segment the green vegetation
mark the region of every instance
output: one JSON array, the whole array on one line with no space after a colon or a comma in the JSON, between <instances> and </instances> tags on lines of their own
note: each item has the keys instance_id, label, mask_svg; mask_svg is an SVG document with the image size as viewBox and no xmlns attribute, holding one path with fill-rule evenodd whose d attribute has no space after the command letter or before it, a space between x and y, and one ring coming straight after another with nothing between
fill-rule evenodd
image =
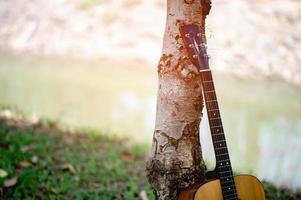
<instances>
[{"instance_id":1,"label":"green vegetation","mask_svg":"<svg viewBox=\"0 0 301 200\"><path fill-rule=\"evenodd\" d=\"M0 199L112 199L139 199L140 193L146 193L151 200L152 198L149 186L144 175L146 149L141 146L131 144L128 140L109 137L94 131L76 132L78 133L63 132L55 127L55 123L47 122L41 122L34 124L25 121L19 117L18 120L0 118L0 169L8 174L0 177ZM17 182L12 181L14 177L17 177ZM11 186L4 187L11 181Z\"/></svg>"},{"instance_id":2,"label":"green vegetation","mask_svg":"<svg viewBox=\"0 0 301 200\"><path fill-rule=\"evenodd\" d=\"M105 134L91 130L72 132L65 132L57 128L55 123L48 120L36 121L25 120L21 115L13 114L7 110L2 110L0 120L0 199L109 199L141 199L141 194L146 194L149 200L154 199L144 173L147 148L129 142L129 140L115 137L109 137ZM267 199L274 200L278 200L300 199L301 193L295 194L288 190L284 189L279 189L268 183L265 183Z\"/></svg>"}]
</instances>

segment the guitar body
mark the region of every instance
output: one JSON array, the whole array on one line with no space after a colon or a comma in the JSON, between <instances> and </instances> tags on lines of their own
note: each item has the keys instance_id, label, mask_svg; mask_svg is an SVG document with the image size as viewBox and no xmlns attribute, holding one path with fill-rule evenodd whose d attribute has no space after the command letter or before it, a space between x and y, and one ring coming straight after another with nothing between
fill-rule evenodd
<instances>
[{"instance_id":1,"label":"guitar body","mask_svg":"<svg viewBox=\"0 0 301 200\"><path fill-rule=\"evenodd\" d=\"M265 200L265 196L264 189L262 184L256 177L248 175L239 175L241 176L236 176L234 177L236 189L238 196L239 200ZM181 192L180 197L179 195L179 200L224 200L223 197L219 178L205 183L195 190L192 189Z\"/></svg>"}]
</instances>

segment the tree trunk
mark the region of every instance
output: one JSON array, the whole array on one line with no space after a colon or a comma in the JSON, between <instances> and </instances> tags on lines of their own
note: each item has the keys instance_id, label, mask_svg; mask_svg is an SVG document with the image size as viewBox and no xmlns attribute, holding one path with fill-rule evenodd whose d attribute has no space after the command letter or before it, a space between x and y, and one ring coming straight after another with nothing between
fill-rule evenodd
<instances>
[{"instance_id":1,"label":"tree trunk","mask_svg":"<svg viewBox=\"0 0 301 200\"><path fill-rule=\"evenodd\" d=\"M156 199L166 199L170 200L177 199L180 190L194 183L204 179L205 166L202 157L201 148L199 140L199 126L203 105L202 90L201 86L200 75L197 69L190 61L187 56L187 52L183 47L183 43L179 31L179 26L184 23L186 24L191 23L198 24L205 35L205 17L209 13L211 4L210 0L167 0L167 22L164 37L163 50L161 58L158 65L159 87L157 101L157 109L155 131L154 131L151 157L148 162L146 171L149 182L153 189Z\"/></svg>"}]
</instances>

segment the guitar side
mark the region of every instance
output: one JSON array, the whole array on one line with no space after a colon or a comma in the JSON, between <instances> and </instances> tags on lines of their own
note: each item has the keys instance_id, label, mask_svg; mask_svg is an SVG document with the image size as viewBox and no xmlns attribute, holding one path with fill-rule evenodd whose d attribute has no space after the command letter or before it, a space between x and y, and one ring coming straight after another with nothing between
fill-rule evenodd
<instances>
[{"instance_id":1,"label":"guitar side","mask_svg":"<svg viewBox=\"0 0 301 200\"><path fill-rule=\"evenodd\" d=\"M262 184L256 177L248 175L242 175L238 176L235 176L234 178L237 191L238 197L241 200L265 200L265 196L264 189ZM179 200L193 200L191 199L198 200L223 200L223 197L219 179L217 179L206 183L201 186L196 190L187 190L182 192L179 197Z\"/></svg>"}]
</instances>

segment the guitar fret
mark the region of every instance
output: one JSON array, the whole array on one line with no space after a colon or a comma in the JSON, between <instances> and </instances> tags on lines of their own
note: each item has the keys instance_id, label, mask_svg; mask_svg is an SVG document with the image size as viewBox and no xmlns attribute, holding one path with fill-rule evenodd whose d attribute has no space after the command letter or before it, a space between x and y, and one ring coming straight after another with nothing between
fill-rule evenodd
<instances>
[{"instance_id":1,"label":"guitar fret","mask_svg":"<svg viewBox=\"0 0 301 200\"><path fill-rule=\"evenodd\" d=\"M206 93L214 92L215 94L215 90L212 90L208 91L203 91Z\"/></svg>"},{"instance_id":2,"label":"guitar fret","mask_svg":"<svg viewBox=\"0 0 301 200\"><path fill-rule=\"evenodd\" d=\"M233 194L234 190L234 186L236 186L232 184L228 186L223 186L222 189L223 189L223 193L226 195L230 195L226 193L228 193Z\"/></svg>"},{"instance_id":3,"label":"guitar fret","mask_svg":"<svg viewBox=\"0 0 301 200\"><path fill-rule=\"evenodd\" d=\"M231 166L227 165L228 166L218 166L219 169L223 169L224 168L225 169L232 170Z\"/></svg>"},{"instance_id":4,"label":"guitar fret","mask_svg":"<svg viewBox=\"0 0 301 200\"><path fill-rule=\"evenodd\" d=\"M222 160L228 159L229 161L229 154L224 154L226 155L216 155L217 161L218 163L221 159Z\"/></svg>"},{"instance_id":5,"label":"guitar fret","mask_svg":"<svg viewBox=\"0 0 301 200\"><path fill-rule=\"evenodd\" d=\"M222 154L218 154L217 156L229 155L227 154L229 153L226 153Z\"/></svg>"},{"instance_id":6,"label":"guitar fret","mask_svg":"<svg viewBox=\"0 0 301 200\"><path fill-rule=\"evenodd\" d=\"M209 117L209 120L212 122L218 123L222 123L221 118L213 119Z\"/></svg>"},{"instance_id":7,"label":"guitar fret","mask_svg":"<svg viewBox=\"0 0 301 200\"><path fill-rule=\"evenodd\" d=\"M226 197L234 196L238 195L236 194L235 185L230 185L232 186L226 186L226 187L222 189L224 196L224 198L225 196L227 200L228 198Z\"/></svg>"},{"instance_id":8,"label":"guitar fret","mask_svg":"<svg viewBox=\"0 0 301 200\"><path fill-rule=\"evenodd\" d=\"M222 171L224 172L219 172L220 176L223 177L229 177L233 176L232 171L232 170L227 171L229 172Z\"/></svg>"},{"instance_id":9,"label":"guitar fret","mask_svg":"<svg viewBox=\"0 0 301 200\"><path fill-rule=\"evenodd\" d=\"M217 156L220 156L217 158L221 158L216 162L219 163L220 163L220 160L223 159L228 159L229 157L229 156L228 152L223 154L224 155L217 153L219 152L216 152Z\"/></svg>"},{"instance_id":10,"label":"guitar fret","mask_svg":"<svg viewBox=\"0 0 301 200\"><path fill-rule=\"evenodd\" d=\"M234 188L235 184L234 180L231 180L227 182L222 183L224 182L221 182L221 187L226 188L230 188L228 187L232 188L230 187Z\"/></svg>"},{"instance_id":11,"label":"guitar fret","mask_svg":"<svg viewBox=\"0 0 301 200\"><path fill-rule=\"evenodd\" d=\"M216 101L216 97L215 93L210 93L212 92L208 93L205 93L204 96L206 100L215 99ZM203 90L206 91L206 89Z\"/></svg>"},{"instance_id":12,"label":"guitar fret","mask_svg":"<svg viewBox=\"0 0 301 200\"><path fill-rule=\"evenodd\" d=\"M217 100L208 100L210 101L205 101L208 102L217 102Z\"/></svg>"},{"instance_id":13,"label":"guitar fret","mask_svg":"<svg viewBox=\"0 0 301 200\"><path fill-rule=\"evenodd\" d=\"M227 150L227 147L216 147L217 150Z\"/></svg>"},{"instance_id":14,"label":"guitar fret","mask_svg":"<svg viewBox=\"0 0 301 200\"><path fill-rule=\"evenodd\" d=\"M220 143L223 139L225 142L225 139L224 134L218 133L213 133L212 136L213 139L219 141Z\"/></svg>"},{"instance_id":15,"label":"guitar fret","mask_svg":"<svg viewBox=\"0 0 301 200\"><path fill-rule=\"evenodd\" d=\"M218 162L230 161L229 159L224 159L226 160L221 160Z\"/></svg>"},{"instance_id":16,"label":"guitar fret","mask_svg":"<svg viewBox=\"0 0 301 200\"><path fill-rule=\"evenodd\" d=\"M217 118L210 118L210 120L221 119L220 117L215 117Z\"/></svg>"},{"instance_id":17,"label":"guitar fret","mask_svg":"<svg viewBox=\"0 0 301 200\"><path fill-rule=\"evenodd\" d=\"M221 119L210 119L209 117L209 124L210 122L212 126L213 125L218 126L216 125L222 126L222 122Z\"/></svg>"},{"instance_id":18,"label":"guitar fret","mask_svg":"<svg viewBox=\"0 0 301 200\"><path fill-rule=\"evenodd\" d=\"M234 187L234 183L235 184L233 179L229 179L228 181L221 181L220 179L221 183L222 184L226 184L231 183Z\"/></svg>"},{"instance_id":19,"label":"guitar fret","mask_svg":"<svg viewBox=\"0 0 301 200\"><path fill-rule=\"evenodd\" d=\"M224 148L215 148L216 152L219 154L224 153L228 153L228 151L227 147L222 147Z\"/></svg>"},{"instance_id":20,"label":"guitar fret","mask_svg":"<svg viewBox=\"0 0 301 200\"><path fill-rule=\"evenodd\" d=\"M225 142L221 141L215 141L217 142L213 142L215 143L213 144L215 149L220 150L224 149L227 150L227 146Z\"/></svg>"},{"instance_id":21,"label":"guitar fret","mask_svg":"<svg viewBox=\"0 0 301 200\"><path fill-rule=\"evenodd\" d=\"M224 163L224 165L229 165L230 167L230 160L221 161L221 160L218 162L221 167Z\"/></svg>"},{"instance_id":22,"label":"guitar fret","mask_svg":"<svg viewBox=\"0 0 301 200\"><path fill-rule=\"evenodd\" d=\"M218 110L218 106L217 102L206 102L206 105L209 110L216 109Z\"/></svg>"},{"instance_id":23,"label":"guitar fret","mask_svg":"<svg viewBox=\"0 0 301 200\"><path fill-rule=\"evenodd\" d=\"M213 82L210 82L206 81L208 82L203 81L202 84L202 85L205 91L206 90L214 90L215 89L214 86Z\"/></svg>"},{"instance_id":24,"label":"guitar fret","mask_svg":"<svg viewBox=\"0 0 301 200\"><path fill-rule=\"evenodd\" d=\"M215 132L212 133L215 135L224 135L223 130L220 128L216 127L216 128L210 130Z\"/></svg>"},{"instance_id":25,"label":"guitar fret","mask_svg":"<svg viewBox=\"0 0 301 200\"><path fill-rule=\"evenodd\" d=\"M210 73L204 72L202 73L203 77L202 75L202 79L203 83L205 81L211 81L212 80L212 76L206 77L206 75L210 75L212 74L208 71ZM205 76L204 77L204 75L205 75Z\"/></svg>"},{"instance_id":26,"label":"guitar fret","mask_svg":"<svg viewBox=\"0 0 301 200\"><path fill-rule=\"evenodd\" d=\"M219 111L219 109L208 109L209 112L214 111Z\"/></svg>"},{"instance_id":27,"label":"guitar fret","mask_svg":"<svg viewBox=\"0 0 301 200\"><path fill-rule=\"evenodd\" d=\"M235 184L234 181L230 181L228 182L226 183L228 184L222 184L221 182L221 187L226 188L228 188L228 190L225 191L227 191L231 191L231 188L233 193L234 186L235 188ZM230 190L229 190L229 186L230 188Z\"/></svg>"},{"instance_id":28,"label":"guitar fret","mask_svg":"<svg viewBox=\"0 0 301 200\"><path fill-rule=\"evenodd\" d=\"M225 142L225 140L221 140L217 141L214 141L214 143L218 143Z\"/></svg>"},{"instance_id":29,"label":"guitar fret","mask_svg":"<svg viewBox=\"0 0 301 200\"><path fill-rule=\"evenodd\" d=\"M236 192L231 190L229 192L233 192L229 194L224 194L224 196L227 200L231 200L231 199L237 199L237 195ZM231 197L230 199L226 197ZM227 192L226 190L225 192ZM232 197L231 196L232 196Z\"/></svg>"},{"instance_id":30,"label":"guitar fret","mask_svg":"<svg viewBox=\"0 0 301 200\"><path fill-rule=\"evenodd\" d=\"M233 194L233 189L232 191L233 187L229 186L227 188L223 188L225 189L224 193L227 193L232 192L229 194L225 194L228 195ZM233 186L233 185L232 184L232 186Z\"/></svg>"},{"instance_id":31,"label":"guitar fret","mask_svg":"<svg viewBox=\"0 0 301 200\"><path fill-rule=\"evenodd\" d=\"M208 114L208 118L219 117L220 117L220 116L219 112L214 111L210 112L209 110Z\"/></svg>"},{"instance_id":32,"label":"guitar fret","mask_svg":"<svg viewBox=\"0 0 301 200\"><path fill-rule=\"evenodd\" d=\"M236 193L232 195L236 195L230 198L224 199L227 200L236 200L237 198Z\"/></svg>"},{"instance_id":33,"label":"guitar fret","mask_svg":"<svg viewBox=\"0 0 301 200\"><path fill-rule=\"evenodd\" d=\"M221 128L223 126L219 125L218 126L214 126L210 128L219 128L217 127Z\"/></svg>"},{"instance_id":34,"label":"guitar fret","mask_svg":"<svg viewBox=\"0 0 301 200\"><path fill-rule=\"evenodd\" d=\"M219 142L223 142L221 141L225 142L225 139L224 134L212 134L212 137L214 141Z\"/></svg>"},{"instance_id":35,"label":"guitar fret","mask_svg":"<svg viewBox=\"0 0 301 200\"><path fill-rule=\"evenodd\" d=\"M228 153L228 151L227 147L220 147L222 148L217 147L215 148L218 154L219 153Z\"/></svg>"}]
</instances>

